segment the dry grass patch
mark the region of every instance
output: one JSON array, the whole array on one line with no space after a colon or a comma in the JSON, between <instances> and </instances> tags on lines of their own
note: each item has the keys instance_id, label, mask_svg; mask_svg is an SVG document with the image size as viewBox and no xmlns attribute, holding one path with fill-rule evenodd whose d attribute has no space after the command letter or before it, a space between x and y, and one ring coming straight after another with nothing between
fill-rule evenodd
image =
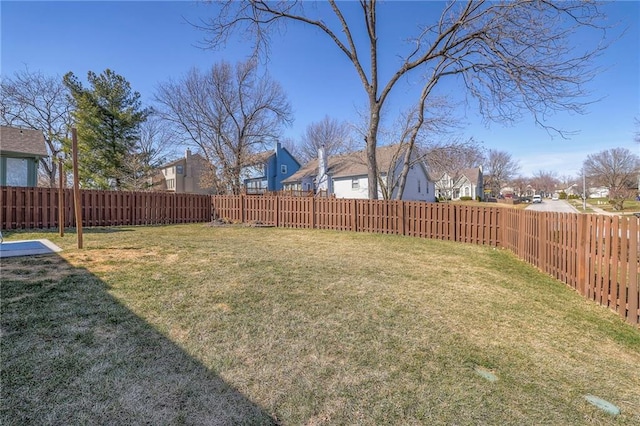
<instances>
[{"instance_id":1,"label":"dry grass patch","mask_svg":"<svg viewBox=\"0 0 640 426\"><path fill-rule=\"evenodd\" d=\"M640 331L621 322L614 313L582 299L578 294L500 250L463 244L381 235L281 229L189 225L147 228L123 228L121 232L86 234L84 251L73 250L73 238L48 237L63 248L73 278L37 299L53 312L63 305L68 325L56 334L57 351L73 350L76 360L87 368L63 395L76 409L58 413L59 418L78 419L80 415L101 418L86 398L94 393L104 415L130 410L136 415L153 414L158 420L205 419L217 414L221 404L208 408L199 388L214 380L213 399L224 398L226 388L234 396L226 402L244 407L231 423L336 424L632 424L640 421ZM3 339L3 388L31 390L37 385L25 371L35 366L52 364L52 352L39 355L21 349L38 346L38 335L20 332L21 321L49 334L50 316L33 314L34 306L22 302L6 303L3 296L2 329L11 338ZM100 382L117 383L130 371L134 372L124 385L133 388L127 395L140 403L124 407L120 397L108 397L91 386ZM39 405L33 399L3 413L3 418L21 411L40 415L57 400L36 390ZM615 419L584 401L586 393L599 396L621 407L622 414ZM149 395L151 386L169 389L166 408L157 412L159 400ZM190 367L176 376L169 373L176 358ZM18 294L22 281L3 282L3 288ZM478 367L497 376L493 383L477 374ZM3 407L13 407L13 393L9 392ZM192 386L193 374L207 376ZM126 318L114 324L104 318ZM15 366L15 362L26 365L24 372ZM117 346L119 355L108 355Z\"/></svg>"}]
</instances>

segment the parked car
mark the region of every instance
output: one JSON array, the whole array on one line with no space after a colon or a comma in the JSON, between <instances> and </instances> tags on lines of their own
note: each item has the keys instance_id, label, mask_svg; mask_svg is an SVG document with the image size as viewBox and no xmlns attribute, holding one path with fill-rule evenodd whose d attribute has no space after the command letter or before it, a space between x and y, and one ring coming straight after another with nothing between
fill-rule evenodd
<instances>
[{"instance_id":1,"label":"parked car","mask_svg":"<svg viewBox=\"0 0 640 426\"><path fill-rule=\"evenodd\" d=\"M556 194L555 193L552 197L553 202L554 201L559 200L559 196Z\"/></svg>"},{"instance_id":2,"label":"parked car","mask_svg":"<svg viewBox=\"0 0 640 426\"><path fill-rule=\"evenodd\" d=\"M541 195L534 195L532 198L532 203L542 203L542 199Z\"/></svg>"}]
</instances>

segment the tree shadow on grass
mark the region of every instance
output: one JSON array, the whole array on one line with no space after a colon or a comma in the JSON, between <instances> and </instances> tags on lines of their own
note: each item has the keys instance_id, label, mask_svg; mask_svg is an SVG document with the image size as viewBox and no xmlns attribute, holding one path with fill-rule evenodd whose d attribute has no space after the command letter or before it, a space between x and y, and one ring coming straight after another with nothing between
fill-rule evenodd
<instances>
[{"instance_id":1,"label":"tree shadow on grass","mask_svg":"<svg viewBox=\"0 0 640 426\"><path fill-rule=\"evenodd\" d=\"M2 260L0 343L2 402L0 406L0 423L4 425L47 424L187 424L210 425L249 424L277 424L275 419L111 296L102 281L85 269L74 267L57 255L11 258Z\"/></svg>"}]
</instances>

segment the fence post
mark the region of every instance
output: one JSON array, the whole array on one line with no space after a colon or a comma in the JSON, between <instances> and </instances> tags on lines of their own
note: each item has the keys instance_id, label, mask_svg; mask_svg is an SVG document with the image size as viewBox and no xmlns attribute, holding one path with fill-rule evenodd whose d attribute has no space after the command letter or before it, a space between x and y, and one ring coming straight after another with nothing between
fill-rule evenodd
<instances>
[{"instance_id":1,"label":"fence post","mask_svg":"<svg viewBox=\"0 0 640 426\"><path fill-rule=\"evenodd\" d=\"M279 227L280 220L279 216L280 214L279 201L279 197L276 192L275 199L275 227Z\"/></svg>"},{"instance_id":2,"label":"fence post","mask_svg":"<svg viewBox=\"0 0 640 426\"><path fill-rule=\"evenodd\" d=\"M406 234L405 212L405 201L399 200L400 206L400 232L401 230L400 235L405 236Z\"/></svg>"},{"instance_id":3,"label":"fence post","mask_svg":"<svg viewBox=\"0 0 640 426\"><path fill-rule=\"evenodd\" d=\"M517 210L518 226L517 236L518 250L518 254L520 258L524 258L524 255L526 251L526 225L527 215L524 210Z\"/></svg>"},{"instance_id":4,"label":"fence post","mask_svg":"<svg viewBox=\"0 0 640 426\"><path fill-rule=\"evenodd\" d=\"M316 225L315 220L315 215L316 205L315 207L316 201L316 197L314 196L312 196L311 201L311 209L310 207L311 215L310 221L311 227L311 229L315 229Z\"/></svg>"},{"instance_id":5,"label":"fence post","mask_svg":"<svg viewBox=\"0 0 640 426\"><path fill-rule=\"evenodd\" d=\"M74 203L76 222L77 244L77 248L82 250L83 246L82 212L82 206L81 195L79 187L78 168L78 157L77 134L76 128L72 128L72 147L74 191Z\"/></svg>"},{"instance_id":6,"label":"fence post","mask_svg":"<svg viewBox=\"0 0 640 426\"><path fill-rule=\"evenodd\" d=\"M448 204L449 212L449 236L448 240L453 241L457 241L457 237L456 233L457 229L456 216L456 206L452 204Z\"/></svg>"},{"instance_id":7,"label":"fence post","mask_svg":"<svg viewBox=\"0 0 640 426\"><path fill-rule=\"evenodd\" d=\"M246 218L245 211L245 201L244 194L241 193L240 196L240 202L241 218L241 223L245 223L245 216Z\"/></svg>"},{"instance_id":8,"label":"fence post","mask_svg":"<svg viewBox=\"0 0 640 426\"><path fill-rule=\"evenodd\" d=\"M357 222L358 220L357 205L357 201L354 199L351 200L352 207L351 212L352 210L352 224L351 229L354 233L358 231L358 226Z\"/></svg>"},{"instance_id":9,"label":"fence post","mask_svg":"<svg viewBox=\"0 0 640 426\"><path fill-rule=\"evenodd\" d=\"M3 186L4 187L0 187L0 230L4 229L8 229L8 226L5 225L5 210L4 206L6 205L8 209L8 202L6 202L6 197L5 192L8 192L8 188Z\"/></svg>"},{"instance_id":10,"label":"fence post","mask_svg":"<svg viewBox=\"0 0 640 426\"><path fill-rule=\"evenodd\" d=\"M587 216L584 214L578 214L578 248L577 252L578 258L577 272L578 286L580 293L585 297L588 293L586 275L587 249L586 243L587 223Z\"/></svg>"},{"instance_id":11,"label":"fence post","mask_svg":"<svg viewBox=\"0 0 640 426\"><path fill-rule=\"evenodd\" d=\"M58 218L59 236L62 237L64 236L64 177L63 162L62 158L58 158L59 181L58 184Z\"/></svg>"}]
</instances>

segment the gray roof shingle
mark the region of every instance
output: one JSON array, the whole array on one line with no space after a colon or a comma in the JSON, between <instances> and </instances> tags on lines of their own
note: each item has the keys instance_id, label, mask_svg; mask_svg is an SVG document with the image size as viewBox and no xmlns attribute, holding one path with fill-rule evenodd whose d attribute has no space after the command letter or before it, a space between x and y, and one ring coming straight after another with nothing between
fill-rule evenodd
<instances>
[{"instance_id":1,"label":"gray roof shingle","mask_svg":"<svg viewBox=\"0 0 640 426\"><path fill-rule=\"evenodd\" d=\"M42 132L38 130L7 126L0 126L0 151L5 152L9 152L17 154L26 154L31 156L44 157L48 156L44 136Z\"/></svg>"},{"instance_id":2,"label":"gray roof shingle","mask_svg":"<svg viewBox=\"0 0 640 426\"><path fill-rule=\"evenodd\" d=\"M333 178L341 178L361 176L367 175L368 169L365 150L345 154L332 156L328 157L327 172ZM385 173L398 158L398 145L390 145L376 148L376 154L377 164L380 171ZM286 183L293 183L302 181L303 178L316 176L318 172L318 161L316 158L307 163L294 174L281 182Z\"/></svg>"}]
</instances>

